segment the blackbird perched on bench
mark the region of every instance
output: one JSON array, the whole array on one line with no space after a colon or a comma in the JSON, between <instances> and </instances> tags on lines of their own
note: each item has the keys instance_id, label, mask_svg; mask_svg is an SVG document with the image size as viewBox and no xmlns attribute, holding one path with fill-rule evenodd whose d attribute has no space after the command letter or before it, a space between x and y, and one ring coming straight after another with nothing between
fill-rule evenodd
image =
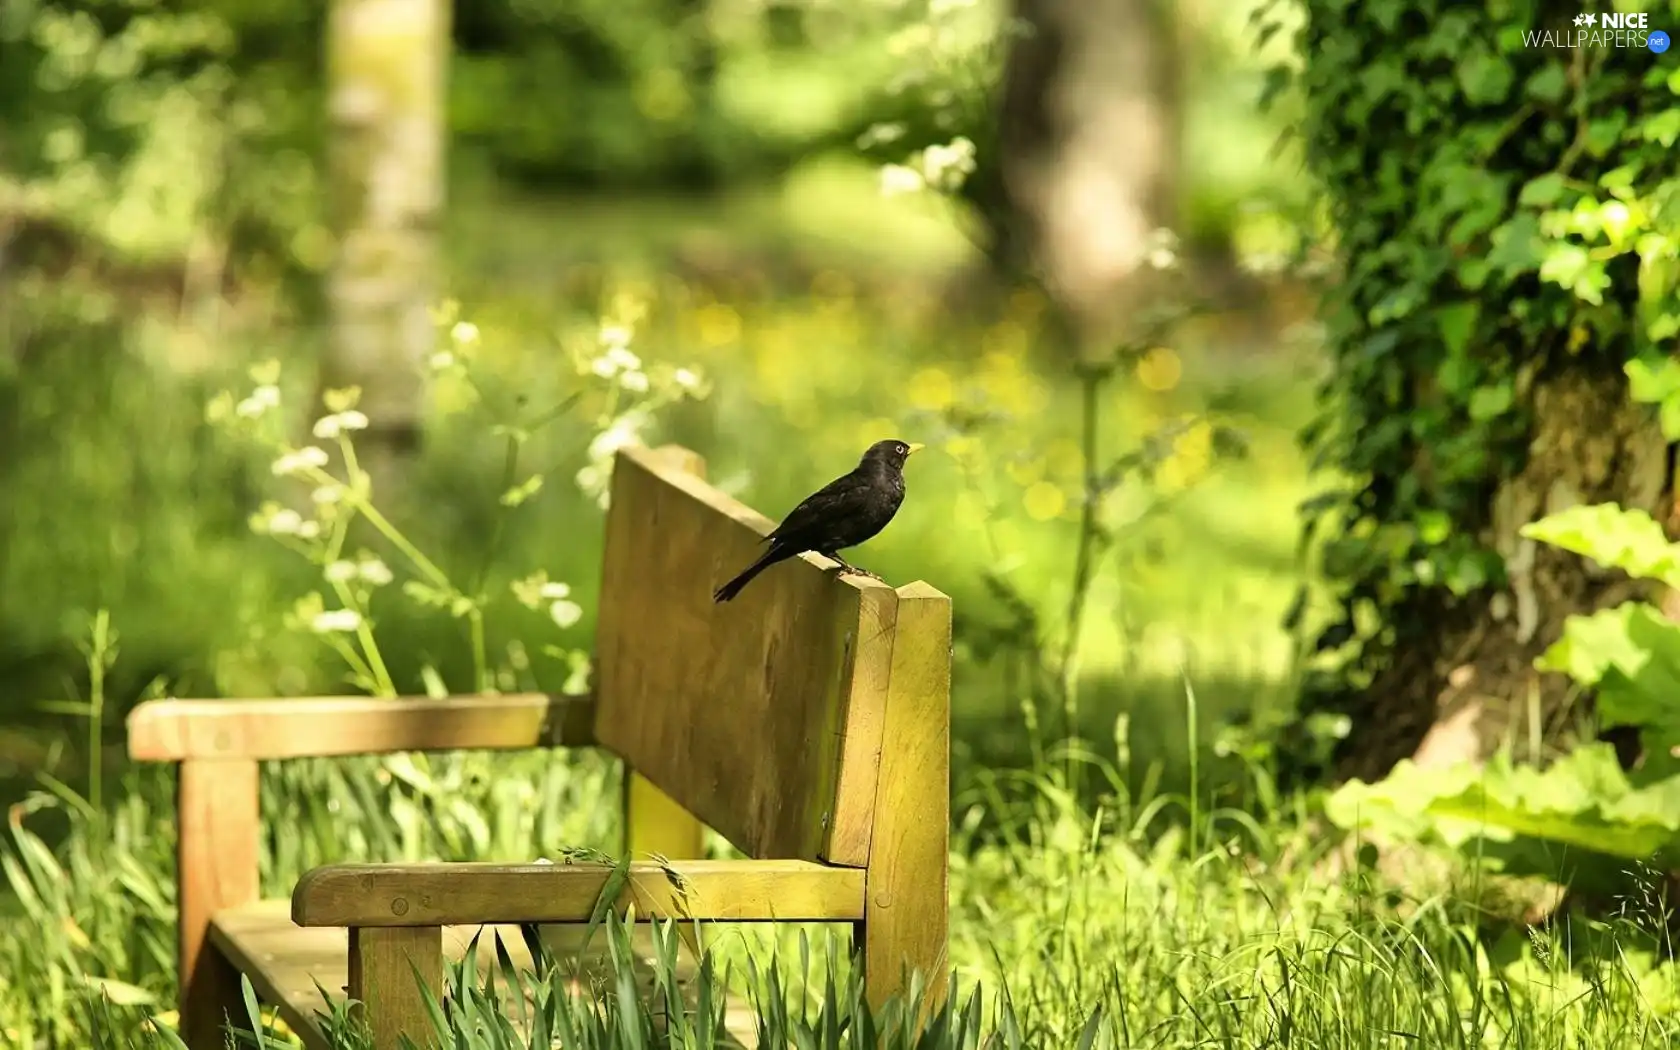
<instances>
[{"instance_id":1,"label":"blackbird perched on bench","mask_svg":"<svg viewBox=\"0 0 1680 1050\"><path fill-rule=\"evenodd\" d=\"M880 532L893 519L905 496L903 469L906 459L924 446L899 440L886 440L873 443L853 470L830 483L798 504L766 539L769 547L757 560L714 593L714 602L728 602L764 569L806 551L815 551L839 563L842 574L875 575L846 563L836 552L863 543Z\"/></svg>"}]
</instances>

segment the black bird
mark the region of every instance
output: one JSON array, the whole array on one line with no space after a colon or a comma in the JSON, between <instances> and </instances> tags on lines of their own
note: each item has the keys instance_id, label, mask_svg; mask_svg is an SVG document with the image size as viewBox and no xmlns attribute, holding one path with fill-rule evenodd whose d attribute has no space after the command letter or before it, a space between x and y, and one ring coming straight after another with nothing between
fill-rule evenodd
<instances>
[{"instance_id":1,"label":"black bird","mask_svg":"<svg viewBox=\"0 0 1680 1050\"><path fill-rule=\"evenodd\" d=\"M905 496L903 469L906 459L924 446L893 439L873 443L852 471L835 480L798 504L766 539L769 547L756 561L714 593L714 602L728 602L764 569L806 551L815 551L839 563L842 574L875 575L846 563L836 552L863 543L880 532L893 519Z\"/></svg>"}]
</instances>

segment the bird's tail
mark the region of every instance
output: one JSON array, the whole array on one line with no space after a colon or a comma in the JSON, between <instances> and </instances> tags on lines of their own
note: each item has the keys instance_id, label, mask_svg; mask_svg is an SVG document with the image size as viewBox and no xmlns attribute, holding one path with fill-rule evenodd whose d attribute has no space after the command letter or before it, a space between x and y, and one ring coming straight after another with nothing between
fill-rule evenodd
<instances>
[{"instance_id":1,"label":"bird's tail","mask_svg":"<svg viewBox=\"0 0 1680 1050\"><path fill-rule=\"evenodd\" d=\"M760 557L734 578L717 589L714 593L714 603L728 602L733 598L760 573L775 561L779 553L773 545L763 553Z\"/></svg>"}]
</instances>

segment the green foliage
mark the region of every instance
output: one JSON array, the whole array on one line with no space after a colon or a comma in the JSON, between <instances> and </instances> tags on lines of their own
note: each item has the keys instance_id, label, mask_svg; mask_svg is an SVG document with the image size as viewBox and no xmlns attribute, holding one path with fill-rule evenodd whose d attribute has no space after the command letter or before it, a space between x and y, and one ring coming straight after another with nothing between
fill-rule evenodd
<instances>
[{"instance_id":1,"label":"green foliage","mask_svg":"<svg viewBox=\"0 0 1680 1050\"><path fill-rule=\"evenodd\" d=\"M1321 563L1334 603L1316 646L1337 656L1315 688L1333 706L1357 703L1349 694L1382 670L1396 649L1422 641L1434 627L1431 611L1503 581L1503 563L1482 538L1492 486L1522 466L1532 422L1530 394L1536 381L1566 369L1615 374L1632 361L1654 361L1680 330L1680 181L1672 150L1680 126L1680 76L1672 63L1641 48L1531 46L1533 32L1573 33L1574 8L1525 0L1479 5L1391 0L1303 0L1298 69L1276 68L1272 92L1302 106L1298 137L1333 224L1340 272L1328 288L1325 315L1333 368L1322 388L1322 413L1301 435L1316 468L1336 473L1343 483L1302 506L1309 544L1325 536ZM1680 24L1680 4L1648 4L1652 27ZM1662 379L1634 376L1651 393L1673 384L1668 369L1643 364ZM1260 16L1269 34L1281 27L1281 6Z\"/></svg>"},{"instance_id":2,"label":"green foliage","mask_svg":"<svg viewBox=\"0 0 1680 1050\"><path fill-rule=\"evenodd\" d=\"M1593 614L1569 616L1562 636L1535 661L1539 669L1561 673L1596 696L1595 712L1601 728L1636 728L1645 755L1634 773L1624 772L1612 745L1599 743L1581 746L1543 770L1516 764L1503 752L1480 771L1465 763L1448 769L1423 769L1406 760L1378 785L1350 782L1330 797L1326 813L1342 827L1365 827L1411 839L1435 839L1510 871L1564 878L1574 884L1616 885L1628 860L1671 868L1680 863L1680 626L1646 601L1629 601ZM1524 527L1522 535L1586 556L1604 567L1670 587L1680 583L1680 549L1646 513L1602 504L1572 507Z\"/></svg>"}]
</instances>

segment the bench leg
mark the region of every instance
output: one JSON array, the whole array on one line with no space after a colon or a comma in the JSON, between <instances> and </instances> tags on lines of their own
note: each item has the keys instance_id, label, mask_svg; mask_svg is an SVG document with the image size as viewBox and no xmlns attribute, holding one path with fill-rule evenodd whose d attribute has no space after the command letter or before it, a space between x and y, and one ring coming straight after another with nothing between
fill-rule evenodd
<instances>
[{"instance_id":1,"label":"bench leg","mask_svg":"<svg viewBox=\"0 0 1680 1050\"><path fill-rule=\"evenodd\" d=\"M206 944L196 957L191 974L183 974L183 986L179 1006L179 1034L189 1050L224 1050L227 1038L226 1027L230 1025L238 1031L248 1027L238 971L215 946Z\"/></svg>"},{"instance_id":2,"label":"bench leg","mask_svg":"<svg viewBox=\"0 0 1680 1050\"><path fill-rule=\"evenodd\" d=\"M866 998L878 1010L887 998L908 994L907 971L919 970L925 983L922 1008L935 1011L947 995L950 628L949 599L916 583L899 589L899 601L870 855L867 863L865 917L855 934L861 940Z\"/></svg>"},{"instance_id":3,"label":"bench leg","mask_svg":"<svg viewBox=\"0 0 1680 1050\"><path fill-rule=\"evenodd\" d=\"M361 1002L375 1050L397 1050L402 1034L421 1047L429 1043L433 1027L426 1008L421 983L440 1002L442 995L442 928L438 926L417 927L351 928L349 932L349 997Z\"/></svg>"},{"instance_id":4,"label":"bench leg","mask_svg":"<svg viewBox=\"0 0 1680 1050\"><path fill-rule=\"evenodd\" d=\"M258 765L250 760L193 759L180 763L177 785L178 842L177 863L179 1010L179 1033L190 1050L224 1050L224 1024L243 1021L245 1015L238 972L208 940L212 916L221 909L246 904L258 897Z\"/></svg>"}]
</instances>

